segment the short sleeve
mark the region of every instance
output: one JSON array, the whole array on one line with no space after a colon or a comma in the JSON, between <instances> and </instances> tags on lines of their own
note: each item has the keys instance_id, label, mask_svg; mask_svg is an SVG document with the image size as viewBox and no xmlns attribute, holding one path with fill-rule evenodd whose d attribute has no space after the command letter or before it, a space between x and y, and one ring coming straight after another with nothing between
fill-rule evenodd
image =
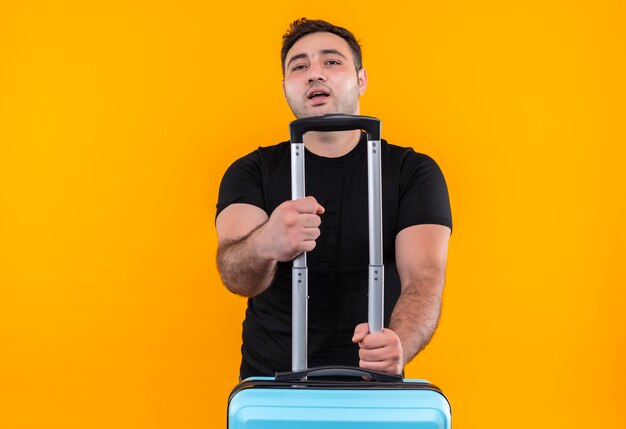
<instances>
[{"instance_id":1,"label":"short sleeve","mask_svg":"<svg viewBox=\"0 0 626 429\"><path fill-rule=\"evenodd\" d=\"M217 206L216 217L227 207L232 204L239 203L251 204L267 211L265 205L262 182L262 177L259 153L255 151L235 161L226 171L222 179L219 190Z\"/></svg>"},{"instance_id":2,"label":"short sleeve","mask_svg":"<svg viewBox=\"0 0 626 429\"><path fill-rule=\"evenodd\" d=\"M397 227L398 232L410 226L422 224L437 224L447 226L452 229L452 217L448 191L444 175L436 162L427 155L417 153L410 149L406 153L402 164L400 182L400 198Z\"/></svg>"}]
</instances>

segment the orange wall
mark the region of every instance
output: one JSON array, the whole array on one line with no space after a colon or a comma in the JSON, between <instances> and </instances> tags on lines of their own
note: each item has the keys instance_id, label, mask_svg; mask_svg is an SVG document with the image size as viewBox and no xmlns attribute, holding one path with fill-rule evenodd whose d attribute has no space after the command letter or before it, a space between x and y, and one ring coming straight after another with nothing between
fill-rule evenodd
<instances>
[{"instance_id":1,"label":"orange wall","mask_svg":"<svg viewBox=\"0 0 626 429\"><path fill-rule=\"evenodd\" d=\"M258 146L285 140L291 115L282 98L279 53L281 36L290 21L301 16L324 18L351 28L362 41L370 86L362 101L362 113L382 118L385 138L432 155L444 169L449 185L455 222L441 324L431 345L407 369L408 376L428 378L448 392L456 428L626 427L626 369L625 228L624 223L626 83L626 8L623 1L570 1L322 2L241 3L117 1L31 1L1 2L0 23L0 428L193 428L224 427L227 395L236 383L240 325L245 301L224 291L215 268L214 206L220 177L231 161Z\"/></svg>"}]
</instances>

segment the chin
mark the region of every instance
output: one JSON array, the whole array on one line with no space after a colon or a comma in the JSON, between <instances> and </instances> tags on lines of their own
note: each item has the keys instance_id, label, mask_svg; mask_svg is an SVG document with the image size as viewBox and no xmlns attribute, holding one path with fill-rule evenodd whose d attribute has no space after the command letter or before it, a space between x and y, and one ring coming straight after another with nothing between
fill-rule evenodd
<instances>
[{"instance_id":1,"label":"chin","mask_svg":"<svg viewBox=\"0 0 626 429\"><path fill-rule=\"evenodd\" d=\"M307 112L294 113L297 119L312 117L322 116L330 114L335 114L338 112L330 111L305 111Z\"/></svg>"},{"instance_id":2,"label":"chin","mask_svg":"<svg viewBox=\"0 0 626 429\"><path fill-rule=\"evenodd\" d=\"M292 111L296 117L298 119L310 117L321 116L332 114L337 114L354 115L359 113L355 113L350 109L343 109L331 104L325 104L323 105L306 107L298 111L292 109Z\"/></svg>"},{"instance_id":3,"label":"chin","mask_svg":"<svg viewBox=\"0 0 626 429\"><path fill-rule=\"evenodd\" d=\"M315 116L321 116L335 114L346 114L335 107L331 106L320 106L315 108L314 108L307 112L308 117Z\"/></svg>"}]
</instances>

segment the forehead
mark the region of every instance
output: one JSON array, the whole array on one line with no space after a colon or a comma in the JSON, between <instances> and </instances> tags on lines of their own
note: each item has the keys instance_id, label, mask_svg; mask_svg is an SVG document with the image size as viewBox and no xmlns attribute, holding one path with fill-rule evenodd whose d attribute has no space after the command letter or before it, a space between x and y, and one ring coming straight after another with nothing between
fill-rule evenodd
<instances>
[{"instance_id":1,"label":"forehead","mask_svg":"<svg viewBox=\"0 0 626 429\"><path fill-rule=\"evenodd\" d=\"M346 40L341 37L331 33L325 32L318 32L309 34L299 39L291 48L287 53L285 60L287 62L295 55L305 54L309 56L312 56L318 53L322 50L334 49L342 53L345 57L353 60L353 54Z\"/></svg>"}]
</instances>

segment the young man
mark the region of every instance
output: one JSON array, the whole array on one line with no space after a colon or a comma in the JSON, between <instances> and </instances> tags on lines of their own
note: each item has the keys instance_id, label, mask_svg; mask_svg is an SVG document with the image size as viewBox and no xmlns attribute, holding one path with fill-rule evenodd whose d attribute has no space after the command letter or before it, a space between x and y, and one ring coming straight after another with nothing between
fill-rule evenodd
<instances>
[{"instance_id":1,"label":"young man","mask_svg":"<svg viewBox=\"0 0 626 429\"><path fill-rule=\"evenodd\" d=\"M309 366L348 365L399 374L407 363L428 343L438 323L444 281L448 242L452 225L448 194L443 175L434 160L413 150L382 142L383 224L383 258L385 265L385 328L383 332L369 333L367 323L367 271L368 261L367 170L364 137L360 130L338 132L310 132L305 134L307 198L290 202L290 142L260 148L232 164L222 180L217 207L218 267L225 285L232 292L249 297L243 329L241 378L291 370L291 260L304 251L308 252L309 282ZM282 58L284 95L296 118L338 113L360 115L359 100L367 88L367 74L361 63L361 49L351 32L326 22L302 19L294 22L283 38Z\"/></svg>"}]
</instances>

